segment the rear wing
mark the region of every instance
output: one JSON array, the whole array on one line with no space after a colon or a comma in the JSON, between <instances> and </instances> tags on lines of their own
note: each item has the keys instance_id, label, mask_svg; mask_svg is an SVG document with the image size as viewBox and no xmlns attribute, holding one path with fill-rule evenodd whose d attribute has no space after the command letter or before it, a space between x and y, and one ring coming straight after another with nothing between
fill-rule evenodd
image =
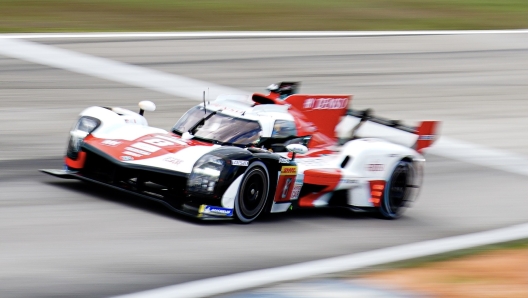
<instances>
[{"instance_id":1,"label":"rear wing","mask_svg":"<svg viewBox=\"0 0 528 298\"><path fill-rule=\"evenodd\" d=\"M348 110L345 117L341 121L335 128L336 135L342 143L343 142L355 138L373 137L380 138L412 148L422 153L423 149L431 146L436 140L440 125L440 121L422 121L416 126L411 126L403 124L398 120L392 120L372 115L372 111L370 109L366 110Z\"/></svg>"}]
</instances>

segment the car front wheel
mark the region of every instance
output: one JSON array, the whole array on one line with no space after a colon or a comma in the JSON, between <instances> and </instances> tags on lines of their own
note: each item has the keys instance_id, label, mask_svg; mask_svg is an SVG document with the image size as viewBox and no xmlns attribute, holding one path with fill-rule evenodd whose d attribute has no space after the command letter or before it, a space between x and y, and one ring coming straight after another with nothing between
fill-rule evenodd
<instances>
[{"instance_id":1,"label":"car front wheel","mask_svg":"<svg viewBox=\"0 0 528 298\"><path fill-rule=\"evenodd\" d=\"M269 188L269 176L265 165L261 162L258 161L251 164L248 168L241 183L235 202L235 216L238 221L244 223L249 223L256 219L262 212L266 204Z\"/></svg>"}]
</instances>

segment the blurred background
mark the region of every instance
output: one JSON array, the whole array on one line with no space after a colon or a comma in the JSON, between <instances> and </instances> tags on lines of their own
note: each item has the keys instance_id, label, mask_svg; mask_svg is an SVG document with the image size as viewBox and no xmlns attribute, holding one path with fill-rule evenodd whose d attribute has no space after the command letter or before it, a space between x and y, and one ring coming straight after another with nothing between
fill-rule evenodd
<instances>
[{"instance_id":1,"label":"blurred background","mask_svg":"<svg viewBox=\"0 0 528 298\"><path fill-rule=\"evenodd\" d=\"M508 29L528 27L528 2L524 0L358 0L351 1L341 0L278 0L195 0L191 1L177 0L0 0L0 32L66 32L89 31L208 31L227 30L231 31L246 30L416 30L443 29Z\"/></svg>"},{"instance_id":2,"label":"blurred background","mask_svg":"<svg viewBox=\"0 0 528 298\"><path fill-rule=\"evenodd\" d=\"M0 60L0 269L0 297L107 297L234 273L269 268L526 223L528 216L526 173L528 148L528 42L528 32L507 33L426 35L411 36L404 33L392 36L263 38L201 37L35 37L14 38L13 33L84 32L212 31L425 30L528 29L528 0L444 0L270 1L54 0L46 1L0 0L0 34ZM181 77L199 80L205 90L212 84L245 92L263 92L267 85L282 81L301 81L301 93L354 94L353 108L372 108L377 115L413 124L426 119L442 120L441 148L428 154L424 188L418 201L398 221L384 221L369 215L339 210L301 211L269 217L248 225L199 223L171 213L161 206L127 195L75 181L60 180L37 172L41 168L61 168L69 130L81 110L90 105L118 106L136 111L139 100L153 100L158 110L145 114L150 125L168 129L197 101L160 87L186 88ZM367 280L353 286L358 289L376 279L380 285L406 285L406 289L423 291L435 289L440 296L456 295L445 290L460 287L465 296L526 297L526 240L512 245L474 250L468 254L499 250L498 256L485 254L469 265L419 266L433 270L413 271L402 281L403 272L354 272L340 276L346 283L361 276ZM156 82L158 89L130 82L129 66L146 82L154 72L165 79ZM302 289L323 289L322 298L336 286L287 285L287 293L303 293ZM238 293L245 298L255 293ZM417 267L413 261L404 267ZM462 267L474 271L464 274Z\"/></svg>"}]
</instances>

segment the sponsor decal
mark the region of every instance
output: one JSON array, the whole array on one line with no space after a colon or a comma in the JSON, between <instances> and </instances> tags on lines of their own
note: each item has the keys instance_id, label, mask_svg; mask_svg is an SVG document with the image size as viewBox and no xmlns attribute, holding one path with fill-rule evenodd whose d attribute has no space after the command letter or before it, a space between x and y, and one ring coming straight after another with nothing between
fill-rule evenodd
<instances>
[{"instance_id":1,"label":"sponsor decal","mask_svg":"<svg viewBox=\"0 0 528 298\"><path fill-rule=\"evenodd\" d=\"M249 165L249 161L243 160L232 160L232 165L239 166L247 166Z\"/></svg>"},{"instance_id":2,"label":"sponsor decal","mask_svg":"<svg viewBox=\"0 0 528 298\"><path fill-rule=\"evenodd\" d=\"M150 153L146 151L131 147L127 147L124 149L130 152L133 152L140 155L140 156L143 155L150 155Z\"/></svg>"},{"instance_id":3,"label":"sponsor decal","mask_svg":"<svg viewBox=\"0 0 528 298\"><path fill-rule=\"evenodd\" d=\"M339 181L342 183L350 184L354 184L358 183L358 180L353 179L349 179L343 178Z\"/></svg>"},{"instance_id":4,"label":"sponsor decal","mask_svg":"<svg viewBox=\"0 0 528 298\"><path fill-rule=\"evenodd\" d=\"M161 149L159 147L144 143L140 142L130 145L133 147L142 150L147 151L151 153L153 153Z\"/></svg>"},{"instance_id":5,"label":"sponsor decal","mask_svg":"<svg viewBox=\"0 0 528 298\"><path fill-rule=\"evenodd\" d=\"M288 193L291 183L293 179L291 178L287 178L287 179L284 186L281 196L282 199L285 199Z\"/></svg>"},{"instance_id":6,"label":"sponsor decal","mask_svg":"<svg viewBox=\"0 0 528 298\"><path fill-rule=\"evenodd\" d=\"M226 208L214 206L204 205L200 205L199 212L199 213L204 214L216 215L227 216L232 216L233 214L233 209Z\"/></svg>"},{"instance_id":7,"label":"sponsor decal","mask_svg":"<svg viewBox=\"0 0 528 298\"><path fill-rule=\"evenodd\" d=\"M161 135L157 135L157 138L162 139L175 143L175 144L187 146L188 144L184 140L176 138L176 137Z\"/></svg>"},{"instance_id":8,"label":"sponsor decal","mask_svg":"<svg viewBox=\"0 0 528 298\"><path fill-rule=\"evenodd\" d=\"M290 199L290 200L294 200L298 199L302 186L302 184L295 183L294 185Z\"/></svg>"},{"instance_id":9,"label":"sponsor decal","mask_svg":"<svg viewBox=\"0 0 528 298\"><path fill-rule=\"evenodd\" d=\"M177 158L171 157L170 156L163 159L163 160L167 162L171 163L175 165L178 165L182 163L184 161L182 160Z\"/></svg>"},{"instance_id":10,"label":"sponsor decal","mask_svg":"<svg viewBox=\"0 0 528 298\"><path fill-rule=\"evenodd\" d=\"M110 140L105 140L101 142L102 145L114 147L119 145L120 144L122 143L120 141Z\"/></svg>"},{"instance_id":11,"label":"sponsor decal","mask_svg":"<svg viewBox=\"0 0 528 298\"><path fill-rule=\"evenodd\" d=\"M134 158L130 156L122 156L119 158L123 161L129 161L134 160Z\"/></svg>"},{"instance_id":12,"label":"sponsor decal","mask_svg":"<svg viewBox=\"0 0 528 298\"><path fill-rule=\"evenodd\" d=\"M435 140L435 135L420 135L418 139L419 140L424 140L428 141L431 140Z\"/></svg>"},{"instance_id":13,"label":"sponsor decal","mask_svg":"<svg viewBox=\"0 0 528 298\"><path fill-rule=\"evenodd\" d=\"M174 145L175 144L171 142L160 138L151 138L153 139L147 139L142 141L144 142L153 145L161 147L170 146Z\"/></svg>"},{"instance_id":14,"label":"sponsor decal","mask_svg":"<svg viewBox=\"0 0 528 298\"><path fill-rule=\"evenodd\" d=\"M125 151L121 153L129 156L139 157L142 157L142 155L134 152L129 151Z\"/></svg>"},{"instance_id":15,"label":"sponsor decal","mask_svg":"<svg viewBox=\"0 0 528 298\"><path fill-rule=\"evenodd\" d=\"M125 123L136 123L136 120L134 119L125 119Z\"/></svg>"},{"instance_id":16,"label":"sponsor decal","mask_svg":"<svg viewBox=\"0 0 528 298\"><path fill-rule=\"evenodd\" d=\"M281 175L296 175L297 173L297 166L283 166L281 169Z\"/></svg>"},{"instance_id":17,"label":"sponsor decal","mask_svg":"<svg viewBox=\"0 0 528 298\"><path fill-rule=\"evenodd\" d=\"M384 169L384 164L376 163L372 163L367 165L367 171L373 172L377 172L385 170Z\"/></svg>"},{"instance_id":18,"label":"sponsor decal","mask_svg":"<svg viewBox=\"0 0 528 298\"><path fill-rule=\"evenodd\" d=\"M290 160L286 158L280 157L279 159L279 163L289 164L290 162Z\"/></svg>"},{"instance_id":19,"label":"sponsor decal","mask_svg":"<svg viewBox=\"0 0 528 298\"><path fill-rule=\"evenodd\" d=\"M144 140L140 142L135 143L125 148L122 154L129 156L138 157L142 157L147 156L160 150L160 147L171 146L175 145L175 144L187 146L187 143L176 138L168 136L157 136L156 138L152 138ZM104 140L101 144L108 146L117 146L122 142L111 140ZM183 161L173 160L165 160L165 161L177 164L181 163Z\"/></svg>"},{"instance_id":20,"label":"sponsor decal","mask_svg":"<svg viewBox=\"0 0 528 298\"><path fill-rule=\"evenodd\" d=\"M316 110L321 109L339 109L346 108L348 103L348 98L308 98L304 101L303 105L303 109L312 109Z\"/></svg>"}]
</instances>

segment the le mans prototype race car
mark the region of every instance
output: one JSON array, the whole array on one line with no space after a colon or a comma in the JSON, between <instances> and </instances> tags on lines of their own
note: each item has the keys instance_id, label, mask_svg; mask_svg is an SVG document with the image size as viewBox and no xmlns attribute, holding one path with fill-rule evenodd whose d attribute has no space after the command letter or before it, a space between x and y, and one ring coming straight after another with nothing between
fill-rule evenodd
<instances>
[{"instance_id":1,"label":"le mans prototype race car","mask_svg":"<svg viewBox=\"0 0 528 298\"><path fill-rule=\"evenodd\" d=\"M284 212L297 208L341 207L363 211L375 211L384 218L393 219L400 217L405 207L414 200L422 183L424 158L421 151L433 143L438 123L434 121L424 121L416 127L405 126L398 122L373 116L370 110L360 111L348 110L352 95L297 95L298 83L284 82L268 86L269 94L235 95L221 95L216 100L193 107L180 118L170 132L149 126L143 115L144 111L155 111L155 105L148 101L139 102L140 110L138 114L127 109L95 106L85 109L71 131L63 169L41 171L61 178L72 178L100 184L160 202L177 212L203 219L235 219L243 223L253 222L260 214Z\"/></svg>"}]
</instances>

